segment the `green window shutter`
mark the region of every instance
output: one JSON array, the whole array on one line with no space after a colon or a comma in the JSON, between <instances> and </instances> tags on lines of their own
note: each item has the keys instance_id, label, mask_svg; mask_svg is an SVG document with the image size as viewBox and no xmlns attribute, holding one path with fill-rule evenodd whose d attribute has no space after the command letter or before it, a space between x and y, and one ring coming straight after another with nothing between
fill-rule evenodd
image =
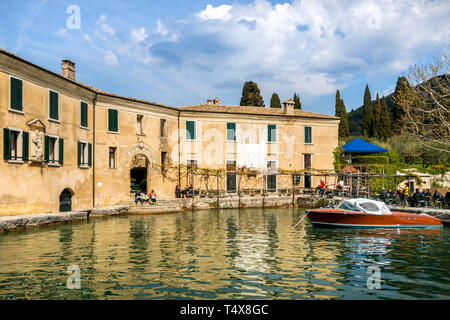
<instances>
[{"instance_id":1,"label":"green window shutter","mask_svg":"<svg viewBox=\"0 0 450 320\"><path fill-rule=\"evenodd\" d=\"M58 100L58 93L51 91L50 92L50 118L56 120L58 120L59 113L58 106L59 101Z\"/></svg>"},{"instance_id":2,"label":"green window shutter","mask_svg":"<svg viewBox=\"0 0 450 320\"><path fill-rule=\"evenodd\" d=\"M3 131L4 141L3 148L4 152L3 152L5 161L6 160L10 160L11 155L10 136L10 131L8 128L4 128Z\"/></svg>"},{"instance_id":3,"label":"green window shutter","mask_svg":"<svg viewBox=\"0 0 450 320\"><path fill-rule=\"evenodd\" d=\"M29 136L28 132L22 132L23 143L22 154L22 158L24 161L28 161L29 159Z\"/></svg>"},{"instance_id":4,"label":"green window shutter","mask_svg":"<svg viewBox=\"0 0 450 320\"><path fill-rule=\"evenodd\" d=\"M195 121L186 121L186 139L189 140L195 140L196 138L195 125Z\"/></svg>"},{"instance_id":5,"label":"green window shutter","mask_svg":"<svg viewBox=\"0 0 450 320\"><path fill-rule=\"evenodd\" d=\"M227 140L230 141L236 141L236 124L234 123L227 123Z\"/></svg>"},{"instance_id":6,"label":"green window shutter","mask_svg":"<svg viewBox=\"0 0 450 320\"><path fill-rule=\"evenodd\" d=\"M47 164L49 161L49 144L50 140L48 136L45 136L44 141L44 159Z\"/></svg>"},{"instance_id":7,"label":"green window shutter","mask_svg":"<svg viewBox=\"0 0 450 320\"><path fill-rule=\"evenodd\" d=\"M88 143L88 165L90 168L91 164L91 159L92 151L92 147L91 143Z\"/></svg>"},{"instance_id":8,"label":"green window shutter","mask_svg":"<svg viewBox=\"0 0 450 320\"><path fill-rule=\"evenodd\" d=\"M311 127L305 127L305 143L311 143Z\"/></svg>"},{"instance_id":9,"label":"green window shutter","mask_svg":"<svg viewBox=\"0 0 450 320\"><path fill-rule=\"evenodd\" d=\"M114 132L118 132L118 110L110 109L108 109L108 131Z\"/></svg>"},{"instance_id":10,"label":"green window shutter","mask_svg":"<svg viewBox=\"0 0 450 320\"><path fill-rule=\"evenodd\" d=\"M10 104L11 109L22 111L22 81L18 79L12 78L11 79L10 86L11 104L11 106Z\"/></svg>"},{"instance_id":11,"label":"green window shutter","mask_svg":"<svg viewBox=\"0 0 450 320\"><path fill-rule=\"evenodd\" d=\"M59 139L59 164L63 164L64 156L64 139L60 138Z\"/></svg>"},{"instance_id":12,"label":"green window shutter","mask_svg":"<svg viewBox=\"0 0 450 320\"><path fill-rule=\"evenodd\" d=\"M80 107L81 108L80 113L80 125L83 127L88 127L88 107L87 103L83 102L81 102Z\"/></svg>"},{"instance_id":13,"label":"green window shutter","mask_svg":"<svg viewBox=\"0 0 450 320\"><path fill-rule=\"evenodd\" d=\"M276 142L276 125L268 125L268 142Z\"/></svg>"},{"instance_id":14,"label":"green window shutter","mask_svg":"<svg viewBox=\"0 0 450 320\"><path fill-rule=\"evenodd\" d=\"M115 132L118 132L118 110L114 110L114 124Z\"/></svg>"},{"instance_id":15,"label":"green window shutter","mask_svg":"<svg viewBox=\"0 0 450 320\"><path fill-rule=\"evenodd\" d=\"M81 142L78 142L77 145L77 161L79 167L81 164Z\"/></svg>"}]
</instances>

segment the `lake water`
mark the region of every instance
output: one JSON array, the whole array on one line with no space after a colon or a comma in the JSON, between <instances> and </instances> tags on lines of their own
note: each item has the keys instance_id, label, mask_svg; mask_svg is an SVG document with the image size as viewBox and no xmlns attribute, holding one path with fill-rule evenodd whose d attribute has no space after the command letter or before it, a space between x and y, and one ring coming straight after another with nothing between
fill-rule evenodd
<instances>
[{"instance_id":1,"label":"lake water","mask_svg":"<svg viewBox=\"0 0 450 320\"><path fill-rule=\"evenodd\" d=\"M255 209L187 212L174 214L120 216L30 230L0 234L0 299L450 299L450 228L427 230L329 229L312 227L306 219L293 230L292 226L305 214L304 209ZM67 289L68 267L80 272L80 289ZM72 276L69 285L74 284Z\"/></svg>"}]
</instances>

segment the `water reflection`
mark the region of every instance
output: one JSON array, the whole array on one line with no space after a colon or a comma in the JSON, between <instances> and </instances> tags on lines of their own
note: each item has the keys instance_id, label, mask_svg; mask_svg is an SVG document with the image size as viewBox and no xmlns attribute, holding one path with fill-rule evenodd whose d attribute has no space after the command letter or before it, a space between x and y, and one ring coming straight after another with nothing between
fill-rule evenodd
<instances>
[{"instance_id":1,"label":"water reflection","mask_svg":"<svg viewBox=\"0 0 450 320\"><path fill-rule=\"evenodd\" d=\"M257 209L191 212L153 216L128 216L93 220L86 223L79 223L0 235L0 299L175 299L180 298L197 299L323 299L446 298L450 297L449 258L449 230L428 230L332 229L314 228L305 220L293 230L292 226L304 215L303 209ZM66 288L67 268L72 264L81 268L81 290L70 290ZM367 289L367 268L374 265L381 269L381 290Z\"/></svg>"}]
</instances>

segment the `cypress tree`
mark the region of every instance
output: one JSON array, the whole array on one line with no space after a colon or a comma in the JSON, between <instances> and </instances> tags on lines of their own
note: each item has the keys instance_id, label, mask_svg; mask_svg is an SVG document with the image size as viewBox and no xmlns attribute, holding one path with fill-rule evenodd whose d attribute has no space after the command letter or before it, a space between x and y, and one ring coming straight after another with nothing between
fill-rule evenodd
<instances>
[{"instance_id":1,"label":"cypress tree","mask_svg":"<svg viewBox=\"0 0 450 320\"><path fill-rule=\"evenodd\" d=\"M375 114L373 124L373 136L379 138L380 123L381 111L381 105L379 97L379 96L378 92L376 96L375 110Z\"/></svg>"},{"instance_id":2,"label":"cypress tree","mask_svg":"<svg viewBox=\"0 0 450 320\"><path fill-rule=\"evenodd\" d=\"M404 77L399 77L397 81L395 90L392 96L393 106L392 129L394 133L400 135L403 133L405 127L405 123L404 119L405 115L405 110L397 103L402 99L402 95L406 94L407 91L410 87L408 80Z\"/></svg>"},{"instance_id":3,"label":"cypress tree","mask_svg":"<svg viewBox=\"0 0 450 320\"><path fill-rule=\"evenodd\" d=\"M347 114L345 105L342 99L340 99L340 94L339 90L337 90L336 95L335 112L335 116L340 117L339 130L339 137L348 137L349 135L348 116Z\"/></svg>"},{"instance_id":4,"label":"cypress tree","mask_svg":"<svg viewBox=\"0 0 450 320\"><path fill-rule=\"evenodd\" d=\"M366 85L363 103L363 120L362 118L363 123L362 124L363 136L368 137L372 137L373 135L373 116L372 107L371 96L369 88L367 84Z\"/></svg>"},{"instance_id":5,"label":"cypress tree","mask_svg":"<svg viewBox=\"0 0 450 320\"><path fill-rule=\"evenodd\" d=\"M381 101L381 111L379 128L378 135L379 138L384 140L385 141L390 137L392 136L391 121L390 116L385 97L383 97Z\"/></svg>"},{"instance_id":6,"label":"cypress tree","mask_svg":"<svg viewBox=\"0 0 450 320\"><path fill-rule=\"evenodd\" d=\"M335 115L336 117L340 117L341 112L340 105L340 100L341 102L340 96L340 92L338 88L336 92L335 107Z\"/></svg>"},{"instance_id":7,"label":"cypress tree","mask_svg":"<svg viewBox=\"0 0 450 320\"><path fill-rule=\"evenodd\" d=\"M260 93L260 90L258 86L255 82L251 81L246 81L243 86L242 95L240 102L241 107L242 106L250 106L265 107L264 102L262 97Z\"/></svg>"},{"instance_id":8,"label":"cypress tree","mask_svg":"<svg viewBox=\"0 0 450 320\"><path fill-rule=\"evenodd\" d=\"M273 93L271 98L270 105L271 108L281 108L281 102L279 97L277 93Z\"/></svg>"},{"instance_id":9,"label":"cypress tree","mask_svg":"<svg viewBox=\"0 0 450 320\"><path fill-rule=\"evenodd\" d=\"M293 101L295 102L294 109L296 109L300 110L301 108L301 104L300 99L298 94L294 93Z\"/></svg>"}]
</instances>

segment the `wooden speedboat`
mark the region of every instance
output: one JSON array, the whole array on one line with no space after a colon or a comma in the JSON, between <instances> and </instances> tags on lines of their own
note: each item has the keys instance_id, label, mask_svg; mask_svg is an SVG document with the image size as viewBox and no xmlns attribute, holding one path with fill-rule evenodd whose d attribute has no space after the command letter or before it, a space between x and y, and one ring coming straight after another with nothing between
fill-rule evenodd
<instances>
[{"instance_id":1,"label":"wooden speedboat","mask_svg":"<svg viewBox=\"0 0 450 320\"><path fill-rule=\"evenodd\" d=\"M391 212L383 202L366 199L348 199L341 202L336 208L314 209L307 211L307 215L311 223L316 226L342 227L373 228L434 228L443 226L442 221L427 214L415 214L395 212Z\"/></svg>"}]
</instances>

